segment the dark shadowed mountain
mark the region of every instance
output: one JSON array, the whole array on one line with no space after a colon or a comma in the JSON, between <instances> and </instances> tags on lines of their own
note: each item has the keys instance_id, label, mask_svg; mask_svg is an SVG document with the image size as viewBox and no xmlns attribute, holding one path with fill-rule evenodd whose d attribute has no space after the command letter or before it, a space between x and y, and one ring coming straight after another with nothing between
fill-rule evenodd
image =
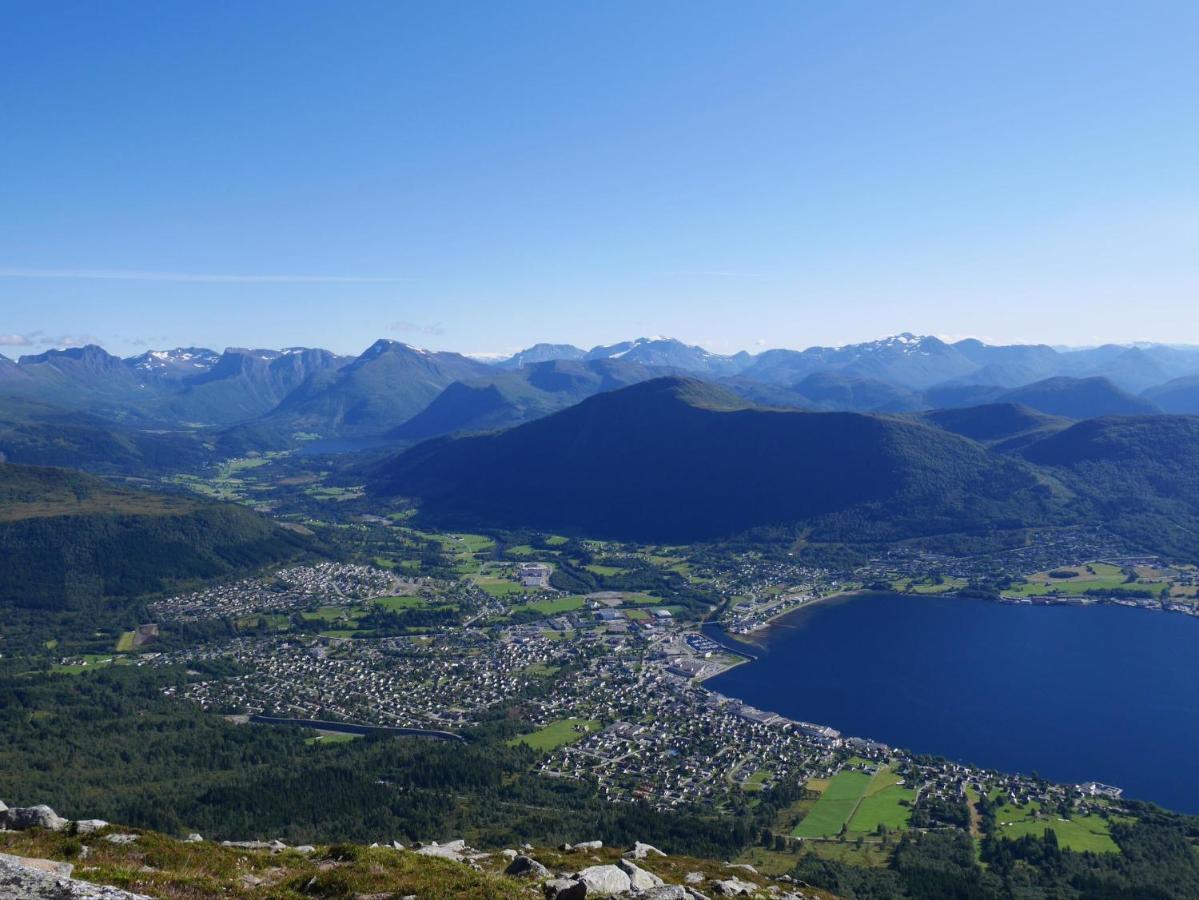
<instances>
[{"instance_id":1,"label":"dark shadowed mountain","mask_svg":"<svg viewBox=\"0 0 1199 900\"><path fill-rule=\"evenodd\" d=\"M420 499L423 515L432 521L534 527L644 540L680 540L709 538L763 526L810 524L818 533L852 533L858 541L881 535L930 534L1042 520L1054 500L1022 464L990 453L974 442L911 420L844 413L813 413L756 408L727 390L689 378L660 378L592 398L566 410L501 433L430 441L382 465L368 488L378 496L403 495Z\"/></svg>"},{"instance_id":2,"label":"dark shadowed mountain","mask_svg":"<svg viewBox=\"0 0 1199 900\"><path fill-rule=\"evenodd\" d=\"M1079 419L1108 416L1153 414L1159 410L1150 402L1123 391L1106 378L1096 377L1077 379L1062 376L1048 379L1003 393L997 399L1002 402L1021 404L1050 415Z\"/></svg>"},{"instance_id":3,"label":"dark shadowed mountain","mask_svg":"<svg viewBox=\"0 0 1199 900\"><path fill-rule=\"evenodd\" d=\"M451 383L494 374L494 369L486 364L459 354L421 350L395 341L380 340L351 362L335 370L327 370L311 375L262 420L262 426L278 431L314 433L323 437L356 437L385 434L417 414Z\"/></svg>"},{"instance_id":4,"label":"dark shadowed mountain","mask_svg":"<svg viewBox=\"0 0 1199 900\"><path fill-rule=\"evenodd\" d=\"M663 374L661 370L622 360L599 359L588 361L562 360L530 364L516 371L494 373L491 377L451 384L417 415L389 433L389 437L401 440L420 440L447 434L482 431L514 426L565 408L595 394L634 384Z\"/></svg>"},{"instance_id":5,"label":"dark shadowed mountain","mask_svg":"<svg viewBox=\"0 0 1199 900\"><path fill-rule=\"evenodd\" d=\"M1191 415L1199 415L1199 375L1178 378L1145 391L1142 396L1167 413Z\"/></svg>"},{"instance_id":6,"label":"dark shadowed mountain","mask_svg":"<svg viewBox=\"0 0 1199 900\"><path fill-rule=\"evenodd\" d=\"M1071 425L1071 420L1047 415L1027 407L1011 403L999 403L980 406L935 410L923 413L921 418L933 425L982 443L1010 448L1012 440L1020 439L1024 441L1041 438Z\"/></svg>"}]
</instances>

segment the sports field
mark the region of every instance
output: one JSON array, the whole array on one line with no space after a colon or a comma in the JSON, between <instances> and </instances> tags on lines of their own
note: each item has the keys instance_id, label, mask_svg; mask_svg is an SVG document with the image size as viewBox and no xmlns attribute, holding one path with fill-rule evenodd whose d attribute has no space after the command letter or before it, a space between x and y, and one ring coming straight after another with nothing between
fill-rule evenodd
<instances>
[{"instance_id":1,"label":"sports field","mask_svg":"<svg viewBox=\"0 0 1199 900\"><path fill-rule=\"evenodd\" d=\"M600 722L593 720L563 719L554 722L530 734L514 739L512 743L522 743L534 749L547 752L578 740L600 728Z\"/></svg>"}]
</instances>

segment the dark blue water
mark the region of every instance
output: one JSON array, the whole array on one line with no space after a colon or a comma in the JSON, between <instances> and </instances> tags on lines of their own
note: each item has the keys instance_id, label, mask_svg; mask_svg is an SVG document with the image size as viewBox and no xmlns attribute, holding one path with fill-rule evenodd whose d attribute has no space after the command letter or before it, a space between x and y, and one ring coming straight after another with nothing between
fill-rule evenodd
<instances>
[{"instance_id":1,"label":"dark blue water","mask_svg":"<svg viewBox=\"0 0 1199 900\"><path fill-rule=\"evenodd\" d=\"M1199 812L1199 782L1194 761L1199 748L1199 620L1186 616L1117 607L1013 606L975 600L867 594L826 602L788 615L758 639L757 659L706 682L709 688L792 718L830 725L848 735L868 737L899 747L1010 772L1037 773L1059 782L1101 781L1123 787L1126 795L1187 812Z\"/></svg>"}]
</instances>

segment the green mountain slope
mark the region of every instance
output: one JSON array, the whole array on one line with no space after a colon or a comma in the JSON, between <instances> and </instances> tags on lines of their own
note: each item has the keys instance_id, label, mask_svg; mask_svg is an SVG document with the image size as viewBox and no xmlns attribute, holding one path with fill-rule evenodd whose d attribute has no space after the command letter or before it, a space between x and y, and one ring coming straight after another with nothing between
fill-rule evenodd
<instances>
[{"instance_id":1,"label":"green mountain slope","mask_svg":"<svg viewBox=\"0 0 1199 900\"><path fill-rule=\"evenodd\" d=\"M0 464L0 559L0 606L53 610L98 608L110 598L126 599L161 590L182 579L215 577L295 556L307 547L307 539L239 506L199 502L186 497L117 488L97 478L68 470Z\"/></svg>"},{"instance_id":2,"label":"green mountain slope","mask_svg":"<svg viewBox=\"0 0 1199 900\"><path fill-rule=\"evenodd\" d=\"M846 413L811 413L757 408L724 389L690 379L664 378L594 397L555 415L498 434L428 442L383 465L368 489L379 496L404 495L421 499L425 517L445 522L519 525L636 539L677 540L709 538L759 527L808 523L823 533L852 532L858 539L940 533L1044 520L1055 500L1030 469L958 436L911 421Z\"/></svg>"},{"instance_id":3,"label":"green mountain slope","mask_svg":"<svg viewBox=\"0 0 1199 900\"><path fill-rule=\"evenodd\" d=\"M0 460L20 464L70 467L103 474L142 474L191 468L201 465L210 457L210 451L199 436L189 431L152 431L129 428L80 411L69 412L32 401L0 397Z\"/></svg>"},{"instance_id":4,"label":"green mountain slope","mask_svg":"<svg viewBox=\"0 0 1199 900\"><path fill-rule=\"evenodd\" d=\"M1145 417L1118 417L1083 421L1023 449L1024 458L1054 473L1088 503L1096 519L1149 548L1193 561L1199 553L1199 417L1157 415Z\"/></svg>"}]
</instances>

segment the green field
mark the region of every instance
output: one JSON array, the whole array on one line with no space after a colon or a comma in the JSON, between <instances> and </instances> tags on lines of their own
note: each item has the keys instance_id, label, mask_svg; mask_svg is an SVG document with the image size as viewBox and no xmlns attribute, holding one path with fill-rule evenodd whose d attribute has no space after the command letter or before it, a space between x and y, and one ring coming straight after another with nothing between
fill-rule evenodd
<instances>
[{"instance_id":1,"label":"green field","mask_svg":"<svg viewBox=\"0 0 1199 900\"><path fill-rule=\"evenodd\" d=\"M83 660L83 664L56 664L51 667L51 671L58 674L77 675L114 665L129 665L128 660L124 657L111 654L83 654L78 657Z\"/></svg>"},{"instance_id":2,"label":"green field","mask_svg":"<svg viewBox=\"0 0 1199 900\"><path fill-rule=\"evenodd\" d=\"M362 618L363 612L343 606L320 606L316 610L301 612L301 617L307 621L316 621L333 622L346 619Z\"/></svg>"},{"instance_id":3,"label":"green field","mask_svg":"<svg viewBox=\"0 0 1199 900\"><path fill-rule=\"evenodd\" d=\"M526 589L520 583L497 577L480 575L472 579L479 587L491 596L501 598L525 593Z\"/></svg>"},{"instance_id":4,"label":"green field","mask_svg":"<svg viewBox=\"0 0 1199 900\"><path fill-rule=\"evenodd\" d=\"M600 722L593 720L563 719L554 722L530 734L519 737L509 743L516 744L524 744L536 750L547 752L581 739L587 734L599 730Z\"/></svg>"},{"instance_id":5,"label":"green field","mask_svg":"<svg viewBox=\"0 0 1199 900\"><path fill-rule=\"evenodd\" d=\"M764 783L773 773L765 769L759 769L742 782L742 789L749 792L761 790Z\"/></svg>"},{"instance_id":6,"label":"green field","mask_svg":"<svg viewBox=\"0 0 1199 900\"><path fill-rule=\"evenodd\" d=\"M539 600L519 605L513 608L514 612L526 609L535 610L545 615L549 615L581 609L585 603L584 598L579 596L569 596L562 598Z\"/></svg>"},{"instance_id":7,"label":"green field","mask_svg":"<svg viewBox=\"0 0 1199 900\"><path fill-rule=\"evenodd\" d=\"M874 833L880 824L890 830L899 830L907 827L910 817L910 805L915 800L916 792L898 784L900 778L888 769L875 775L848 826L849 833Z\"/></svg>"},{"instance_id":8,"label":"green field","mask_svg":"<svg viewBox=\"0 0 1199 900\"><path fill-rule=\"evenodd\" d=\"M1111 836L1109 822L1097 815L1082 816L1066 820L1051 814L1038 819L1039 806L1034 802L1022 808L1007 803L996 810L996 821L1000 834L1013 839L1028 835L1040 837L1047 828L1053 830L1061 847L1081 852L1086 851L1100 853L1120 851Z\"/></svg>"},{"instance_id":9,"label":"green field","mask_svg":"<svg viewBox=\"0 0 1199 900\"><path fill-rule=\"evenodd\" d=\"M795 837L808 838L835 837L854 811L859 801L871 783L872 777L866 773L854 771L843 771L832 779L810 812L795 828L792 833Z\"/></svg>"},{"instance_id":10,"label":"green field","mask_svg":"<svg viewBox=\"0 0 1199 900\"><path fill-rule=\"evenodd\" d=\"M1157 593L1161 588L1160 584L1127 583L1123 571L1118 567L1110 564L1094 562L1086 565L1057 569L1053 572L1072 572L1073 576L1068 578L1051 577L1050 572L1037 573L1028 577L1023 584L1018 584L1002 593L1009 595L1023 597L1047 594L1080 595L1092 590L1138 589L1147 593Z\"/></svg>"},{"instance_id":11,"label":"green field","mask_svg":"<svg viewBox=\"0 0 1199 900\"><path fill-rule=\"evenodd\" d=\"M116 646L116 652L121 653L132 652L135 648L134 642L136 635L136 631L124 631L118 639Z\"/></svg>"},{"instance_id":12,"label":"green field","mask_svg":"<svg viewBox=\"0 0 1199 900\"><path fill-rule=\"evenodd\" d=\"M324 732L314 737L306 739L305 743L309 745L331 745L348 743L361 737L361 735L347 733L333 732Z\"/></svg>"},{"instance_id":13,"label":"green field","mask_svg":"<svg viewBox=\"0 0 1199 900\"><path fill-rule=\"evenodd\" d=\"M624 574L629 570L619 567L595 564L591 564L583 567L588 571L605 577Z\"/></svg>"},{"instance_id":14,"label":"green field","mask_svg":"<svg viewBox=\"0 0 1199 900\"><path fill-rule=\"evenodd\" d=\"M375 598L372 603L390 611L397 611L401 610L425 607L429 602L423 598L418 596L391 596L385 597Z\"/></svg>"}]
</instances>

